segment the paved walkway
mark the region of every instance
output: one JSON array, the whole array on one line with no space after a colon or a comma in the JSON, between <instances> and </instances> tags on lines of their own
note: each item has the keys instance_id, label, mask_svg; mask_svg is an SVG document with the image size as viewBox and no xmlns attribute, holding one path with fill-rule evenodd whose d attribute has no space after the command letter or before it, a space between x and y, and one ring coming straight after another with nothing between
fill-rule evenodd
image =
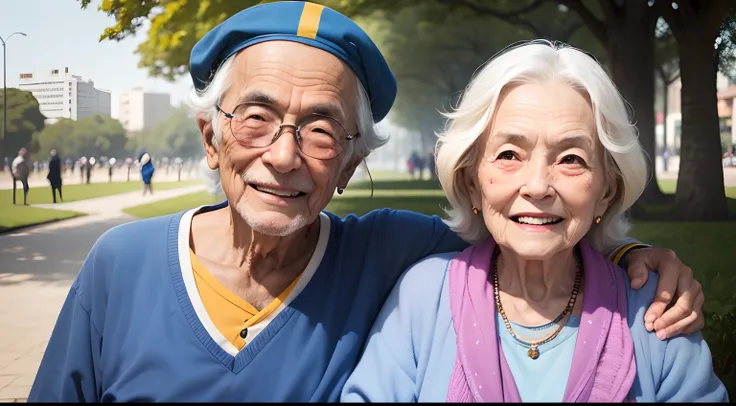
<instances>
[{"instance_id":1,"label":"paved walkway","mask_svg":"<svg viewBox=\"0 0 736 406\"><path fill-rule=\"evenodd\" d=\"M133 220L131 216L123 213L122 209L150 202L171 198L205 189L203 185L155 192L155 195L142 196L140 191L75 202L36 206L85 212L90 215L43 226L39 226L0 236L0 402L25 401L29 392L55 322L70 287L91 247L98 237L111 227Z\"/></svg>"}]
</instances>

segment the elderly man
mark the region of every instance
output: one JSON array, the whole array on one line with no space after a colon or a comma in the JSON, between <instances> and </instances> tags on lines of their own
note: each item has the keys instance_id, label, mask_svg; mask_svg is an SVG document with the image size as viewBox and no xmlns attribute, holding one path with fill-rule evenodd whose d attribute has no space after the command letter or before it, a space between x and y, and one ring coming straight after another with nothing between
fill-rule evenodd
<instances>
[{"instance_id":1,"label":"elderly man","mask_svg":"<svg viewBox=\"0 0 736 406\"><path fill-rule=\"evenodd\" d=\"M195 85L194 103L210 169L218 169L227 201L168 216L128 223L106 232L93 246L64 304L30 394L31 401L337 401L380 307L401 273L417 260L435 253L461 250L467 245L438 218L403 211L379 210L360 217L341 218L323 211L335 191L342 193L358 164L369 152L387 142L375 133L373 124L385 118L396 96L396 82L379 50L365 33L348 18L323 6L302 2L274 2L241 11L208 33L192 50L190 71ZM660 267L662 300L651 309L649 326L668 334L700 328L701 287L670 251L642 249L628 257L637 288L646 281L646 269ZM663 316L667 292L676 292L681 296L676 305ZM637 245L628 244L616 252L619 257Z\"/></svg>"}]
</instances>

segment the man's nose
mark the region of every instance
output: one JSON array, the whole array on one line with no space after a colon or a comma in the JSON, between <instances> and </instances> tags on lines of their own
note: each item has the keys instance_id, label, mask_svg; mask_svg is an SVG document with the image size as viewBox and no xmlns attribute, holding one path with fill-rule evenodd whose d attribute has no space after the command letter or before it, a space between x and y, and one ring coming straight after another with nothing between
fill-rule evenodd
<instances>
[{"instance_id":1,"label":"man's nose","mask_svg":"<svg viewBox=\"0 0 736 406\"><path fill-rule=\"evenodd\" d=\"M275 140L264 153L262 157L264 163L268 164L281 173L286 173L298 169L302 163L302 159L297 141L296 130L293 126L283 126L275 138Z\"/></svg>"}]
</instances>

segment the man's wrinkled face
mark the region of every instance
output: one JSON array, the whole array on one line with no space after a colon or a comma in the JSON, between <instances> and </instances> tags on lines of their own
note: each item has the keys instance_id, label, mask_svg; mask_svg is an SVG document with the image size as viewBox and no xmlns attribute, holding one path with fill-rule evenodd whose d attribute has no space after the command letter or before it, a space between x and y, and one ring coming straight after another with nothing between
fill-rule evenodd
<instances>
[{"instance_id":1,"label":"man's wrinkled face","mask_svg":"<svg viewBox=\"0 0 736 406\"><path fill-rule=\"evenodd\" d=\"M269 41L249 47L236 55L229 73L229 86L219 105L225 113L245 112L239 116L239 125L231 124L231 119L220 113L214 120L218 120L222 134L219 145L215 149L210 138L204 134L210 168L219 168L223 189L230 204L253 230L268 235L285 236L313 222L330 201L337 186L344 187L355 168L354 164L345 165L346 153L329 160L316 159L306 155L300 150L296 140L295 128L286 126L280 136L271 145L260 147L243 145L244 131L250 128L257 128L267 121L276 121L289 125L298 125L316 113L328 115L341 124L349 135L356 133L356 79L350 68L334 56L324 51L295 42ZM335 139L344 151L349 140Z\"/></svg>"}]
</instances>

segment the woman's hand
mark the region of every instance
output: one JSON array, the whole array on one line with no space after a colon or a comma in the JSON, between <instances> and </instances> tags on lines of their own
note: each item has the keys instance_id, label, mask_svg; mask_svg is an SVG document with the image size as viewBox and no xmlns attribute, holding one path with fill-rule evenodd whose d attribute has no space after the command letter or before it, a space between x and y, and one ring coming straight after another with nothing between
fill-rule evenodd
<instances>
[{"instance_id":1,"label":"woman's hand","mask_svg":"<svg viewBox=\"0 0 736 406\"><path fill-rule=\"evenodd\" d=\"M641 248L627 255L628 272L632 289L639 289L645 284L648 278L648 271L659 272L659 279L655 298L645 315L645 325L648 331L655 330L658 338L663 340L681 334L689 334L704 328L704 319L702 308L704 301L704 296L701 284L693 278L693 273L691 269L680 261L677 256L672 250L655 248Z\"/></svg>"}]
</instances>

